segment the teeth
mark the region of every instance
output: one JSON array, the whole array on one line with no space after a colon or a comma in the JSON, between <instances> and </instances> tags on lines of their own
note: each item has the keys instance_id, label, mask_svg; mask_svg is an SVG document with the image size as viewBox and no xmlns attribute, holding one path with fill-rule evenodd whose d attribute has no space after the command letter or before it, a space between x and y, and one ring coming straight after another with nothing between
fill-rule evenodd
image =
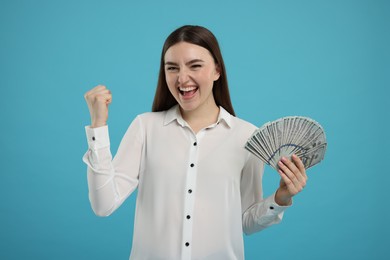
<instances>
[{"instance_id":1,"label":"teeth","mask_svg":"<svg viewBox=\"0 0 390 260\"><path fill-rule=\"evenodd\" d=\"M183 88L185 87L180 87L179 90L185 92L191 91L196 89L196 87L187 87Z\"/></svg>"}]
</instances>

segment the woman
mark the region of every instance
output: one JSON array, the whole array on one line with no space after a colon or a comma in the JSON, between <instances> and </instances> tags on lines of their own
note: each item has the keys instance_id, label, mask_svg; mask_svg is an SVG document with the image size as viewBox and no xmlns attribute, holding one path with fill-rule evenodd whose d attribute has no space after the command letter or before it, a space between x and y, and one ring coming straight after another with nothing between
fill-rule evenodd
<instances>
[{"instance_id":1,"label":"woman","mask_svg":"<svg viewBox=\"0 0 390 260\"><path fill-rule=\"evenodd\" d=\"M128 129L113 160L110 152L107 122L109 105L112 99L110 91L104 86L98 86L86 93L85 97L91 114L91 126L86 127L89 148L83 159L88 164L88 180L90 201L94 212L100 216L109 216L138 187L131 259L244 259L243 237L242 233L251 234L281 221L284 210L291 204L292 197L302 190L306 183L307 177L301 160L294 155L291 160L285 158L279 163L280 185L275 193L267 199L262 199L262 181L263 163L243 148L245 143L257 127L234 116L229 94L225 67L217 40L208 29L198 26L183 26L170 34L163 46L159 77L152 112L137 116Z\"/></svg>"}]
</instances>

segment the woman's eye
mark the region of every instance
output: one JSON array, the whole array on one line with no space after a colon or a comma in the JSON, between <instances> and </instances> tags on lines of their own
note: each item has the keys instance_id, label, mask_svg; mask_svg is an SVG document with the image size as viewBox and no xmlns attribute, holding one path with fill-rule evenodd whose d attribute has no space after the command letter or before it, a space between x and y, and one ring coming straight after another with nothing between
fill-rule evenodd
<instances>
[{"instance_id":1,"label":"woman's eye","mask_svg":"<svg viewBox=\"0 0 390 260\"><path fill-rule=\"evenodd\" d=\"M196 69L201 67L201 64L193 64L191 67L191 68Z\"/></svg>"},{"instance_id":2,"label":"woman's eye","mask_svg":"<svg viewBox=\"0 0 390 260\"><path fill-rule=\"evenodd\" d=\"M177 67L175 67L169 66L171 67L167 67L166 70L169 71L173 71L177 70Z\"/></svg>"}]
</instances>

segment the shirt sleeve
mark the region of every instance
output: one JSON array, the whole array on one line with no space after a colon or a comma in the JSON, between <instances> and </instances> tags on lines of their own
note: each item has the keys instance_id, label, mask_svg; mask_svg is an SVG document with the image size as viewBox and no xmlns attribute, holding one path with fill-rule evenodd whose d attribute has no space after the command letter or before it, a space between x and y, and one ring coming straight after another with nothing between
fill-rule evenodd
<instances>
[{"instance_id":1,"label":"shirt sleeve","mask_svg":"<svg viewBox=\"0 0 390 260\"><path fill-rule=\"evenodd\" d=\"M248 235L262 230L281 221L285 210L291 206L279 206L274 199L275 194L274 194L263 200L262 180L264 165L260 160L251 154L250 153L247 162L243 170L241 180L241 193L242 207L243 229L244 233Z\"/></svg>"},{"instance_id":2,"label":"shirt sleeve","mask_svg":"<svg viewBox=\"0 0 390 260\"><path fill-rule=\"evenodd\" d=\"M114 212L137 187L139 176L142 166L143 141L142 126L138 116L131 124L125 134L120 144L117 153L113 159L110 149L110 141L109 137L108 126L95 128L85 127L88 144L88 149L83 157L83 161L87 164L87 172L88 180L89 198L92 208L96 215L101 216L107 216Z\"/></svg>"}]
</instances>

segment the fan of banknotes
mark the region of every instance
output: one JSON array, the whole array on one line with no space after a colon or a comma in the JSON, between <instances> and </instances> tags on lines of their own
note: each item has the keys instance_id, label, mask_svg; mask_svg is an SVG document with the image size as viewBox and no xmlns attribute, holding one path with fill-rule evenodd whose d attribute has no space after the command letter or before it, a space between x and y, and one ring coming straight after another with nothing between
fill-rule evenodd
<instances>
[{"instance_id":1,"label":"fan of banknotes","mask_svg":"<svg viewBox=\"0 0 390 260\"><path fill-rule=\"evenodd\" d=\"M296 154L302 161L306 169L307 169L319 163L324 157L327 145L325 133L321 125L312 119L307 117L297 116L290 116L281 118L275 121L269 122L265 124L255 131L246 143L245 148L263 161L271 166L275 169L278 169L278 163L282 156L290 158L292 154Z\"/></svg>"}]
</instances>

